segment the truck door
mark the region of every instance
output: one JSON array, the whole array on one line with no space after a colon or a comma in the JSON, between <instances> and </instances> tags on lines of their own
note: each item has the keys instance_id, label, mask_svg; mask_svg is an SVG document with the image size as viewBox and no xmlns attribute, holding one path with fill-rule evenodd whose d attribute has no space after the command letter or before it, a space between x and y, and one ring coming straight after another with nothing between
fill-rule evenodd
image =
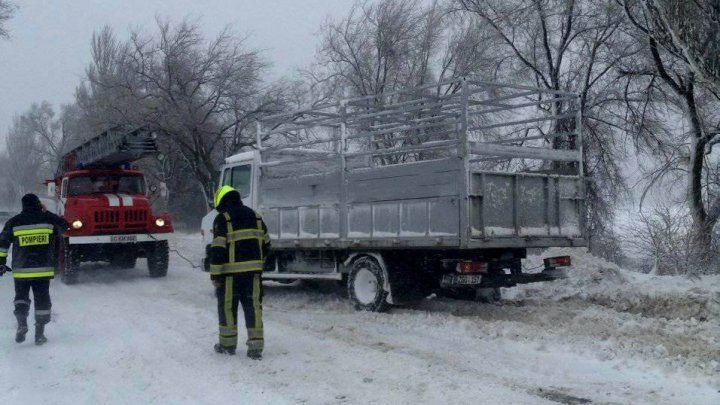
<instances>
[{"instance_id":1,"label":"truck door","mask_svg":"<svg viewBox=\"0 0 720 405\"><path fill-rule=\"evenodd\" d=\"M219 185L231 185L240 192L243 203L251 208L255 209L257 205L256 181L254 180L255 176L253 161L242 162L232 165L227 165L222 169ZM201 222L201 229L203 237L203 249L210 244L213 238L212 231L213 223L218 213L215 209L211 209L203 218Z\"/></svg>"},{"instance_id":2,"label":"truck door","mask_svg":"<svg viewBox=\"0 0 720 405\"><path fill-rule=\"evenodd\" d=\"M225 168L222 175L222 185L229 185L236 189L241 195L242 200L244 204L254 209L256 208L256 201L253 180L253 165L249 162L247 163L241 163L235 166Z\"/></svg>"},{"instance_id":3,"label":"truck door","mask_svg":"<svg viewBox=\"0 0 720 405\"><path fill-rule=\"evenodd\" d=\"M58 209L56 213L61 216L64 215L64 208L67 201L68 193L68 185L69 181L68 177L64 177L62 180L61 184L60 195L60 204L58 204Z\"/></svg>"}]
</instances>

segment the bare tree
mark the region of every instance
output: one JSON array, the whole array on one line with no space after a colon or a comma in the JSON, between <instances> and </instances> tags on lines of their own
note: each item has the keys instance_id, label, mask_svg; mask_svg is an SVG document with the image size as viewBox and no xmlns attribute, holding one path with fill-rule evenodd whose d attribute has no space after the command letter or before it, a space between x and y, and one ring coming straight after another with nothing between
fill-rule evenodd
<instances>
[{"instance_id":1,"label":"bare tree","mask_svg":"<svg viewBox=\"0 0 720 405\"><path fill-rule=\"evenodd\" d=\"M405 0L386 0L374 3L359 2L354 5L348 16L337 21L329 21L322 28L323 41L317 56L317 66L312 75L316 83L326 83L335 96L358 97L381 94L474 74L485 74L485 67L489 72L493 59L488 32L472 21L460 15L449 14L448 9L435 2L425 5L420 2ZM458 91L454 88L437 91Z\"/></svg>"},{"instance_id":2,"label":"bare tree","mask_svg":"<svg viewBox=\"0 0 720 405\"><path fill-rule=\"evenodd\" d=\"M54 173L57 157L48 146L46 136L52 141L57 141L59 122L53 119L54 113L48 103L33 104L28 112L15 117L6 137L6 149L2 160L7 170L3 170L4 177L7 187L6 191L10 196L10 201L17 201L24 193L41 191L44 179L51 178Z\"/></svg>"},{"instance_id":3,"label":"bare tree","mask_svg":"<svg viewBox=\"0 0 720 405\"><path fill-rule=\"evenodd\" d=\"M628 109L639 143L661 160L659 166L650 173L650 186L666 178L683 179L687 185L686 201L693 221L692 232L698 255L695 259L698 266L707 265L714 253L711 247L713 229L720 218L720 174L717 162L712 156L714 146L720 141L720 133L713 127L720 117L717 112L720 102L720 97L713 87L701 82L681 50L675 46L671 33L659 30L663 25L657 22L656 11L648 11L647 4L636 1L624 1L624 5L628 19L634 24L636 37L644 46L644 57L623 68L622 73L628 81L626 96Z\"/></svg>"},{"instance_id":4,"label":"bare tree","mask_svg":"<svg viewBox=\"0 0 720 405\"><path fill-rule=\"evenodd\" d=\"M478 25L460 15L448 13L447 7L437 2L425 3L407 0L384 0L377 2L357 2L346 17L326 23L322 28L322 43L317 55L317 62L309 74L314 86L327 98L365 97L362 105L355 103L352 108L364 108L369 111L385 105L405 101L419 94L399 91L420 86L431 85L422 91L424 98L440 97L461 90L458 84L432 86L433 84L473 74L484 75L481 69L492 64L493 57L488 32ZM450 128L444 129L436 125L430 130L393 131L379 132L359 147L370 149L386 149L414 144L430 139L439 140L438 133L450 133ZM390 155L382 154L372 157L379 165L424 158L416 153ZM379 123L378 119L370 117L355 124L359 131L369 130ZM415 113L414 119L433 119L433 111L427 110Z\"/></svg>"},{"instance_id":5,"label":"bare tree","mask_svg":"<svg viewBox=\"0 0 720 405\"><path fill-rule=\"evenodd\" d=\"M14 117L12 125L7 136L7 152L11 161L19 167L27 167L26 162L32 162L33 168L29 171L39 179L51 178L56 172L59 167L65 146L68 140L64 130L64 114L57 118L54 108L46 101L39 103L33 103L27 111ZM18 175L18 171L13 170L8 173L12 178ZM38 182L28 182L29 185Z\"/></svg>"},{"instance_id":6,"label":"bare tree","mask_svg":"<svg viewBox=\"0 0 720 405\"><path fill-rule=\"evenodd\" d=\"M31 152L42 158L42 163L43 171L50 175L54 174L60 167L63 154L65 150L68 139L64 130L64 121L62 117L56 119L56 114L52 106L46 101L32 104L28 111L19 116L15 124L16 129L27 137L34 138L35 149Z\"/></svg>"},{"instance_id":7,"label":"bare tree","mask_svg":"<svg viewBox=\"0 0 720 405\"><path fill-rule=\"evenodd\" d=\"M322 29L323 41L320 51L320 64L328 69L323 74L323 80L330 81L341 87L347 95L356 96L372 95L394 90L395 86L403 86L409 80L401 75L407 55L415 48L415 41L419 38L418 31L422 18L415 3L410 1L392 0L373 5L366 3L356 3L348 17L338 22L327 23ZM421 66L415 66L417 75L422 75Z\"/></svg>"},{"instance_id":8,"label":"bare tree","mask_svg":"<svg viewBox=\"0 0 720 405\"><path fill-rule=\"evenodd\" d=\"M14 3L10 2L6 0L0 0L0 39L9 37L9 33L5 27L5 23L12 18L17 8Z\"/></svg>"},{"instance_id":9,"label":"bare tree","mask_svg":"<svg viewBox=\"0 0 720 405\"><path fill-rule=\"evenodd\" d=\"M264 113L277 111L280 100L278 87L264 84L262 76L267 66L258 51L246 49L243 39L237 38L227 29L211 40L205 38L196 22L186 20L174 25L158 18L156 33L151 35L135 30L127 42L119 41L108 27L93 36L93 61L87 72L87 82L77 90L77 101L92 124L87 127L101 128L120 123L145 126L160 134L162 143L173 145L208 199L213 195L212 183L217 177L219 165L224 154L254 145L254 123L258 116Z\"/></svg>"},{"instance_id":10,"label":"bare tree","mask_svg":"<svg viewBox=\"0 0 720 405\"><path fill-rule=\"evenodd\" d=\"M648 214L642 211L632 219L625 227L624 232L625 236L624 240L625 248L632 252L633 256L638 258L641 270L655 274L664 275L694 274L696 262L694 260L699 246L694 243L691 230L692 226L692 219L688 214L686 207L662 203Z\"/></svg>"},{"instance_id":11,"label":"bare tree","mask_svg":"<svg viewBox=\"0 0 720 405\"><path fill-rule=\"evenodd\" d=\"M495 69L497 79L503 81L523 80L533 82L539 87L556 91L574 92L580 95L579 106L569 102L553 102L554 113L562 113L580 107L583 116L582 129L584 136L584 173L592 180L587 190L591 250L598 252L607 236L612 237L612 206L625 188L620 163L625 150L617 138L617 133L622 124L614 120L618 103L617 90L620 83L613 74L621 61L633 53L632 48L628 48L618 35L625 23L621 9L611 0L595 1L573 0L458 0L453 2L459 11L477 16L477 23L489 26L494 31L494 38L499 44L498 53L499 63ZM553 132L560 135L548 140L557 149L576 142L576 135L563 135L577 131L574 120L560 120Z\"/></svg>"},{"instance_id":12,"label":"bare tree","mask_svg":"<svg viewBox=\"0 0 720 405\"><path fill-rule=\"evenodd\" d=\"M720 30L720 2L713 0L698 0L688 1L666 0L643 0L641 4L645 12L651 18L647 27L654 36L664 38L658 42L662 43L667 51L684 60L699 81L713 87L715 91L720 91L720 38L718 34Z\"/></svg>"}]
</instances>

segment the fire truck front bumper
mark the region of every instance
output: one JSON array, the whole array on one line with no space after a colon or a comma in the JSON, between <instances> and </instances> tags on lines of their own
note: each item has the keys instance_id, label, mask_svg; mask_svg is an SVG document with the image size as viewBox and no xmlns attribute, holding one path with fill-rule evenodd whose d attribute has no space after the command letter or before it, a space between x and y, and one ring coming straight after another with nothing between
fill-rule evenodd
<instances>
[{"instance_id":1,"label":"fire truck front bumper","mask_svg":"<svg viewBox=\"0 0 720 405\"><path fill-rule=\"evenodd\" d=\"M68 241L70 245L77 244L99 244L132 243L147 242L164 241L169 239L170 233L159 233L155 234L129 234L107 235L81 236L70 236Z\"/></svg>"}]
</instances>

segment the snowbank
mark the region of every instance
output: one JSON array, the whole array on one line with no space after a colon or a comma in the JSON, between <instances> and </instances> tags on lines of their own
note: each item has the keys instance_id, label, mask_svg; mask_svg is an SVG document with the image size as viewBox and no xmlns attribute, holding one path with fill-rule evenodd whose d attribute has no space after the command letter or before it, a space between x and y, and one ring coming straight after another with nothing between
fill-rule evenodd
<instances>
[{"instance_id":1,"label":"snowbank","mask_svg":"<svg viewBox=\"0 0 720 405\"><path fill-rule=\"evenodd\" d=\"M692 278L681 276L658 276L643 274L622 269L616 265L591 255L584 249L557 248L549 250L541 256L532 256L527 259L526 267L542 266L542 257L565 255L571 255L573 265L566 279L547 284L522 286L509 290L506 297L518 299L523 298L540 298L556 300L564 300L577 299L615 309L619 311L670 319L696 320L701 322L720 317L720 276L704 276Z\"/></svg>"},{"instance_id":2,"label":"snowbank","mask_svg":"<svg viewBox=\"0 0 720 405\"><path fill-rule=\"evenodd\" d=\"M642 274L622 269L616 265L588 254L585 249L550 249L544 256L572 255L573 266L566 279L549 283L526 285L506 290L504 295L508 302L540 308L547 308L550 314L556 313L554 307L564 307L563 315L572 318L558 323L560 333L586 340L579 345L591 344L601 357L612 358L627 356L651 360L669 369L685 368L696 375L706 376L720 385L720 276L704 276L697 278L678 276L657 276ZM527 267L542 266L541 256L532 256L527 259ZM548 328L553 321L552 315L542 314L540 309L539 318L550 317L545 324Z\"/></svg>"}]
</instances>

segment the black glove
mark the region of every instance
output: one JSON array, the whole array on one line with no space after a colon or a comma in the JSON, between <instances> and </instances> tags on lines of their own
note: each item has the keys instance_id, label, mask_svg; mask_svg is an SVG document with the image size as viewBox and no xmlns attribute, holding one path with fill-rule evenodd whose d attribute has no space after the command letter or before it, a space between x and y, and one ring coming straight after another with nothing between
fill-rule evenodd
<instances>
[{"instance_id":1,"label":"black glove","mask_svg":"<svg viewBox=\"0 0 720 405\"><path fill-rule=\"evenodd\" d=\"M7 266L3 264L4 265L0 265L0 277L6 272L10 272L13 270Z\"/></svg>"}]
</instances>

